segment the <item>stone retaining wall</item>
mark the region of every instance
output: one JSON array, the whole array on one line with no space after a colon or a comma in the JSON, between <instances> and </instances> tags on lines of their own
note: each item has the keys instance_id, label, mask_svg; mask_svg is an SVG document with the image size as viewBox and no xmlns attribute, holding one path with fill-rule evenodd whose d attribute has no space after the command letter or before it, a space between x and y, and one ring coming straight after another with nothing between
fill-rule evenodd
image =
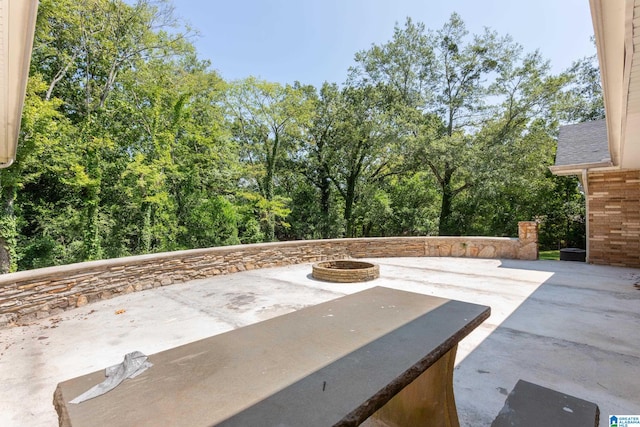
<instances>
[{"instance_id":1,"label":"stone retaining wall","mask_svg":"<svg viewBox=\"0 0 640 427\"><path fill-rule=\"evenodd\" d=\"M52 315L99 300L119 295L187 281L252 269L282 266L301 263L350 258L407 257L441 256L516 259L535 260L538 256L538 231L536 222L519 222L519 238L461 237L397 237L296 241L243 245L189 250L96 261L44 268L0 275L0 325L23 322Z\"/></svg>"}]
</instances>

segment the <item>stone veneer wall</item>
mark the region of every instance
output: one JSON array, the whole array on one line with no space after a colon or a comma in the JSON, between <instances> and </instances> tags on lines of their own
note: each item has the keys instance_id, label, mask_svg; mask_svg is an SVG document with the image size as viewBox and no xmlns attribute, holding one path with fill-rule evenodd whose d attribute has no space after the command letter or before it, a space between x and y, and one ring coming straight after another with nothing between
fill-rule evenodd
<instances>
[{"instance_id":1,"label":"stone veneer wall","mask_svg":"<svg viewBox=\"0 0 640 427\"><path fill-rule=\"evenodd\" d=\"M593 173L588 173L588 183L589 259L589 263L633 267L640 267L640 170L628 171Z\"/></svg>"},{"instance_id":2,"label":"stone veneer wall","mask_svg":"<svg viewBox=\"0 0 640 427\"><path fill-rule=\"evenodd\" d=\"M482 237L400 237L343 239L279 242L198 249L103 260L51 267L0 275L0 324L23 322L36 318L42 318L95 301L115 296L191 280L255 269L318 261L352 258L407 257L440 256L516 259L535 260L538 255L538 227L536 222L519 222L519 239Z\"/></svg>"}]
</instances>

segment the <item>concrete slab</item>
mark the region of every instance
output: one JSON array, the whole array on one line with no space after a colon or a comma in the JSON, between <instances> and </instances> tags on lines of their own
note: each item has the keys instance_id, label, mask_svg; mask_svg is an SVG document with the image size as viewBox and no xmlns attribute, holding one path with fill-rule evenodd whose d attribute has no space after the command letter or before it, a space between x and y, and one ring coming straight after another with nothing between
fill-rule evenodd
<instances>
[{"instance_id":1,"label":"concrete slab","mask_svg":"<svg viewBox=\"0 0 640 427\"><path fill-rule=\"evenodd\" d=\"M603 426L609 414L640 414L640 333L640 292L634 285L640 282L640 270L554 261L522 261L446 258L386 258L371 260L380 264L381 277L375 281L356 284L333 284L313 280L310 264L251 271L190 282L132 294L93 304L24 326L0 329L0 426L52 426L58 423L51 399L57 383L121 362L124 354L136 350L151 354L371 287L382 286L491 306L493 315L459 345L454 385L460 421L463 426L489 426L519 378L594 402L600 406Z\"/></svg>"}]
</instances>

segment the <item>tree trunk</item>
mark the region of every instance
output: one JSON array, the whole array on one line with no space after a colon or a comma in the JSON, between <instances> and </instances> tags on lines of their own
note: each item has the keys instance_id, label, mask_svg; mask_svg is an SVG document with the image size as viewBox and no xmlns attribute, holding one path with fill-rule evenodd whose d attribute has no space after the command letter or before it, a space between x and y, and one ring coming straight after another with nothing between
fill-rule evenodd
<instances>
[{"instance_id":1,"label":"tree trunk","mask_svg":"<svg viewBox=\"0 0 640 427\"><path fill-rule=\"evenodd\" d=\"M4 237L0 237L0 274L10 273L12 269L11 266L12 262L11 255L11 250L10 246L7 241Z\"/></svg>"},{"instance_id":2,"label":"tree trunk","mask_svg":"<svg viewBox=\"0 0 640 427\"><path fill-rule=\"evenodd\" d=\"M84 238L85 256L85 260L96 260L102 258L102 249L100 240L99 225L100 186L101 177L100 170L100 157L96 147L87 153L87 172L93 181L87 185L85 193L86 215L86 221Z\"/></svg>"},{"instance_id":3,"label":"tree trunk","mask_svg":"<svg viewBox=\"0 0 640 427\"><path fill-rule=\"evenodd\" d=\"M85 249L85 260L96 260L101 258L102 251L101 248L98 222L99 214L99 196L97 188L92 185L86 192L87 197L86 206L86 220L84 241Z\"/></svg>"},{"instance_id":4,"label":"tree trunk","mask_svg":"<svg viewBox=\"0 0 640 427\"><path fill-rule=\"evenodd\" d=\"M264 198L268 201L263 220L263 228L265 235L265 240L270 242L275 240L275 219L272 206L269 205L273 198L273 184L274 168L268 164L263 186L264 190Z\"/></svg>"},{"instance_id":5,"label":"tree trunk","mask_svg":"<svg viewBox=\"0 0 640 427\"><path fill-rule=\"evenodd\" d=\"M346 224L346 237L354 237L355 235L354 231L355 231L353 219L353 208L355 196L355 188L356 178L352 176L348 180L347 184L347 188L345 200L345 204L344 217Z\"/></svg>"},{"instance_id":6,"label":"tree trunk","mask_svg":"<svg viewBox=\"0 0 640 427\"><path fill-rule=\"evenodd\" d=\"M331 185L329 177L325 173L321 173L320 182L320 199L321 217L322 224L321 222L320 227L321 237L324 239L330 238L330 195L331 197L330 189L330 185Z\"/></svg>"},{"instance_id":7,"label":"tree trunk","mask_svg":"<svg viewBox=\"0 0 640 427\"><path fill-rule=\"evenodd\" d=\"M147 203L143 210L143 221L142 230L140 231L140 235L142 251L145 255L152 252L152 237L151 226L152 222L151 219L152 215L151 208L151 204Z\"/></svg>"},{"instance_id":8,"label":"tree trunk","mask_svg":"<svg viewBox=\"0 0 640 427\"><path fill-rule=\"evenodd\" d=\"M446 165L445 171L440 182L442 193L442 198L439 223L439 235L446 236L454 235L456 231L456 227L452 223L451 217L452 209L452 203L454 196L454 192L452 188L452 183L453 169Z\"/></svg>"},{"instance_id":9,"label":"tree trunk","mask_svg":"<svg viewBox=\"0 0 640 427\"><path fill-rule=\"evenodd\" d=\"M439 236L448 236L453 235L454 231L451 223L451 210L452 198L453 200L450 184L444 184L442 190L442 199L439 222Z\"/></svg>"},{"instance_id":10,"label":"tree trunk","mask_svg":"<svg viewBox=\"0 0 640 427\"><path fill-rule=\"evenodd\" d=\"M265 239L267 242L271 242L275 241L275 220L273 212L272 212L270 208L269 210L266 214L265 223Z\"/></svg>"},{"instance_id":11,"label":"tree trunk","mask_svg":"<svg viewBox=\"0 0 640 427\"><path fill-rule=\"evenodd\" d=\"M275 240L275 219L273 209L270 205L274 195L274 180L276 165L276 160L279 149L279 136L276 132L274 139L273 144L267 152L266 173L263 183L265 199L269 202L267 208L264 220L264 232L266 241L270 242Z\"/></svg>"}]
</instances>

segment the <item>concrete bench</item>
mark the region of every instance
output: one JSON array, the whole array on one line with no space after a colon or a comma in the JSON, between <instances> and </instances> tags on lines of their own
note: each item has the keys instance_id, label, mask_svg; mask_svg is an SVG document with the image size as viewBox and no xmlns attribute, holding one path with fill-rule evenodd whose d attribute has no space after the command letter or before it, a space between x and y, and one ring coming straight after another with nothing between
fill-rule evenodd
<instances>
[{"instance_id":1,"label":"concrete bench","mask_svg":"<svg viewBox=\"0 0 640 427\"><path fill-rule=\"evenodd\" d=\"M598 427L599 419L599 408L596 404L543 387L520 379L507 398L504 406L492 424L492 427L586 427L593 426Z\"/></svg>"},{"instance_id":2,"label":"concrete bench","mask_svg":"<svg viewBox=\"0 0 640 427\"><path fill-rule=\"evenodd\" d=\"M137 377L126 380L115 389L101 396L76 405L69 401L105 379L103 370L60 383L55 391L54 400L61 426L213 426L297 426L366 425L429 426L458 426L452 383L456 344L490 315L489 307L385 288L377 287L149 356L152 367Z\"/></svg>"}]
</instances>

